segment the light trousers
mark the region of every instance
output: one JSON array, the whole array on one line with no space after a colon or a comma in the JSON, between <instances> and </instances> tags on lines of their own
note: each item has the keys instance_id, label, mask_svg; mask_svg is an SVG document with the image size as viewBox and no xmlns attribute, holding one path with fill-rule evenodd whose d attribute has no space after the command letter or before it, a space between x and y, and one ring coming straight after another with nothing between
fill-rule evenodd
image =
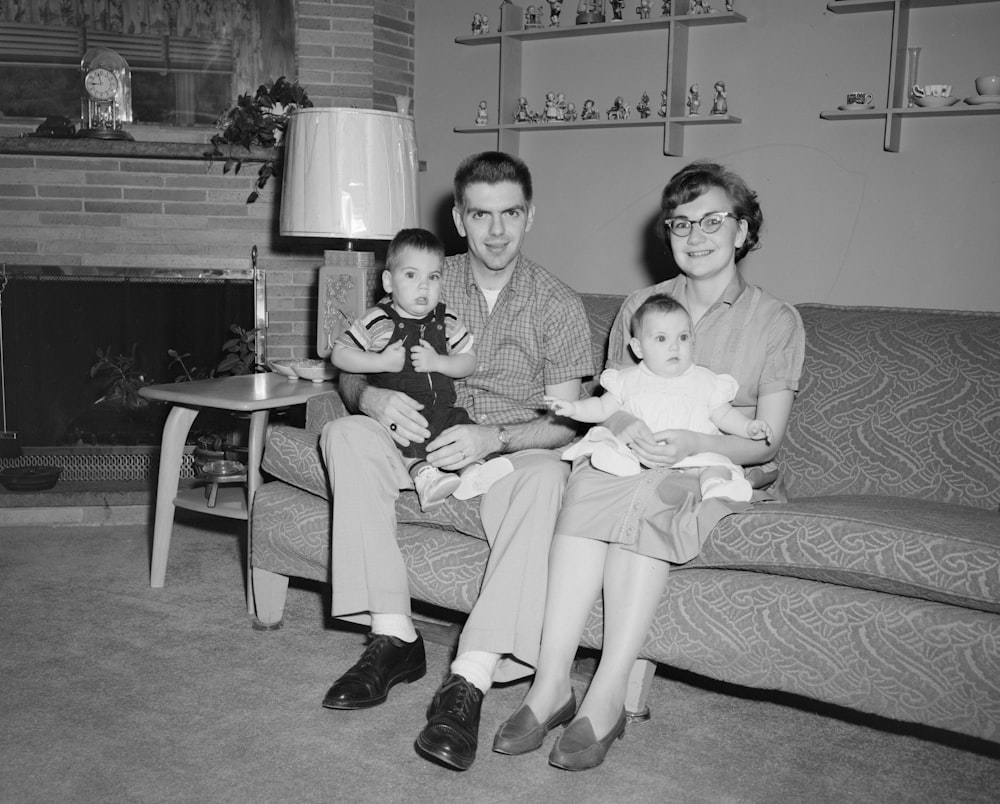
<instances>
[{"instance_id":1,"label":"light trousers","mask_svg":"<svg viewBox=\"0 0 1000 804\"><path fill-rule=\"evenodd\" d=\"M538 656L546 590L549 548L570 467L554 450L527 450L509 455L515 471L495 483L480 500L480 513L490 552L480 592L463 629L457 651L478 650L502 655L494 681L508 681L531 674ZM398 546L395 506L400 490L413 488L397 447L382 425L363 415L338 418L326 424L319 441L333 492L331 535L332 616L370 624L370 612L411 614L407 572Z\"/></svg>"}]
</instances>

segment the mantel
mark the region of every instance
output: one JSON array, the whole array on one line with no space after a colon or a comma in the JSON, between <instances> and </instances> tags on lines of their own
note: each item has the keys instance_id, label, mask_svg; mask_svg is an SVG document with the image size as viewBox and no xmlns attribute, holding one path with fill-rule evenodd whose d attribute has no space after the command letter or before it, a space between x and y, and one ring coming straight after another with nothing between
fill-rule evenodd
<instances>
[{"instance_id":1,"label":"mantel","mask_svg":"<svg viewBox=\"0 0 1000 804\"><path fill-rule=\"evenodd\" d=\"M172 142L150 142L123 140L110 140L87 138L55 138L22 136L18 137L0 137L0 154L13 154L68 156L95 156L119 158L201 160L212 158L223 160L229 157L248 162L263 162L275 158L274 149L251 147L250 151L240 146L219 146L220 155L209 157L215 147L208 143Z\"/></svg>"}]
</instances>

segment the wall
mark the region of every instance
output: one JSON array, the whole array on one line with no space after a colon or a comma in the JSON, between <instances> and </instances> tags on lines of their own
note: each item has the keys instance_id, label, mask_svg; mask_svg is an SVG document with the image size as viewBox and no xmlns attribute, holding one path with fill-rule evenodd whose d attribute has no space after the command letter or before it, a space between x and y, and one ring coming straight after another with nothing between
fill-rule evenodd
<instances>
[{"instance_id":1,"label":"wall","mask_svg":"<svg viewBox=\"0 0 1000 804\"><path fill-rule=\"evenodd\" d=\"M255 204L245 204L259 165L247 163L238 175L223 173L223 161L20 155L0 152L0 261L10 264L143 267L226 271L250 268L251 247L258 246L260 266L267 271L270 320L268 343L271 357L302 357L314 355L317 268L324 248L340 248L336 241L304 242L278 236L277 210L281 180L272 178ZM347 106L395 110L394 94L413 94L413 0L355 0L351 2L299 2L297 16L298 53L301 82L317 106ZM214 131L197 129L165 131L138 126L133 129L137 141L176 138L205 143ZM0 119L0 137L32 131L39 121Z\"/></svg>"},{"instance_id":2,"label":"wall","mask_svg":"<svg viewBox=\"0 0 1000 804\"><path fill-rule=\"evenodd\" d=\"M891 29L889 13L831 14L822 0L736 0L735 9L748 17L748 23L691 29L688 81L701 84L704 114L710 107L713 81L726 80L730 112L744 120L740 126L687 127L683 157L663 157L660 130L529 132L520 136L520 152L533 171L538 215L525 250L582 292L627 292L647 284L663 271L662 246L648 235L663 186L671 174L693 158L719 159L745 176L759 193L766 219L762 248L743 261L746 277L791 301L1000 311L1000 271L995 234L1000 206L1000 115L904 120L900 153L883 152L883 121L824 121L818 112L837 107L849 90L869 90L885 106ZM470 126L481 98L495 115L497 95L496 46L457 46L454 37L469 35L472 12L479 10L498 20L495 3L470 4L461 0L421 0L417 14L415 111L420 158L428 164L420 186L424 219L459 248L447 212L453 169L463 155L496 147L495 134L454 134L454 126ZM644 90L655 100L664 84L665 34L645 33L541 42L524 46L524 91L533 109L541 109L545 91L562 91L579 106L589 96L605 111L619 93L633 105ZM914 11L909 43L922 47L920 83L952 83L958 96L973 95L973 77L1000 71L994 33L1000 29L1000 2ZM565 3L562 25L573 25L573 4Z\"/></svg>"}]
</instances>

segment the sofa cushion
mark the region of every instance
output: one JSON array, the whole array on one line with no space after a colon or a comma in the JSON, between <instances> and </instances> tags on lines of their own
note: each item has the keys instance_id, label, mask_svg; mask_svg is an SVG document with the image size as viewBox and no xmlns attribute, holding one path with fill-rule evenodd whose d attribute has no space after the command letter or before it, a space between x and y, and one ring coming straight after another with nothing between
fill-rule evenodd
<instances>
[{"instance_id":1,"label":"sofa cushion","mask_svg":"<svg viewBox=\"0 0 1000 804\"><path fill-rule=\"evenodd\" d=\"M329 499L329 488L325 468L318 445L319 433L286 425L273 425L268 430L261 468L275 478L325 499Z\"/></svg>"},{"instance_id":2,"label":"sofa cushion","mask_svg":"<svg viewBox=\"0 0 1000 804\"><path fill-rule=\"evenodd\" d=\"M997 511L1000 501L1000 332L1000 313L988 313L797 304L806 329L806 352L802 379L778 459L789 498L841 495L896 496L967 505Z\"/></svg>"},{"instance_id":3,"label":"sofa cushion","mask_svg":"<svg viewBox=\"0 0 1000 804\"><path fill-rule=\"evenodd\" d=\"M792 500L786 503L763 503L723 519L709 537L700 556L684 566L755 570L941 602L1000 614L1000 514L975 508L910 499L861 496L839 496Z\"/></svg>"}]
</instances>

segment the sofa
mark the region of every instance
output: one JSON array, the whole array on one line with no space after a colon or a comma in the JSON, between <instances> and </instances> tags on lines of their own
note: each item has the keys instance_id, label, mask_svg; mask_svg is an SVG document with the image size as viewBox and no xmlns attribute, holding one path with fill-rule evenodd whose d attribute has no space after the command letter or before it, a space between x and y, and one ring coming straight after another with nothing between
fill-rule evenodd
<instances>
[{"instance_id":1,"label":"sofa","mask_svg":"<svg viewBox=\"0 0 1000 804\"><path fill-rule=\"evenodd\" d=\"M779 459L781 477L775 499L721 519L696 560L674 568L630 684L628 709L641 712L652 671L658 663L744 687L775 690L866 713L1000 743L1000 313L986 313L799 304L807 335L804 374ZM270 480L258 490L252 511L251 564L258 626L280 625L289 576L329 582L329 529L331 498L316 441L325 421L346 411L335 391L309 400L305 427L271 426L262 465ZM476 501L450 501L424 514L411 491L404 491L397 502L398 536L416 601L468 613L476 596L488 552ZM623 296L585 295L596 359L602 364L609 329ZM601 646L601 602L592 611L581 645L593 649Z\"/></svg>"}]
</instances>

